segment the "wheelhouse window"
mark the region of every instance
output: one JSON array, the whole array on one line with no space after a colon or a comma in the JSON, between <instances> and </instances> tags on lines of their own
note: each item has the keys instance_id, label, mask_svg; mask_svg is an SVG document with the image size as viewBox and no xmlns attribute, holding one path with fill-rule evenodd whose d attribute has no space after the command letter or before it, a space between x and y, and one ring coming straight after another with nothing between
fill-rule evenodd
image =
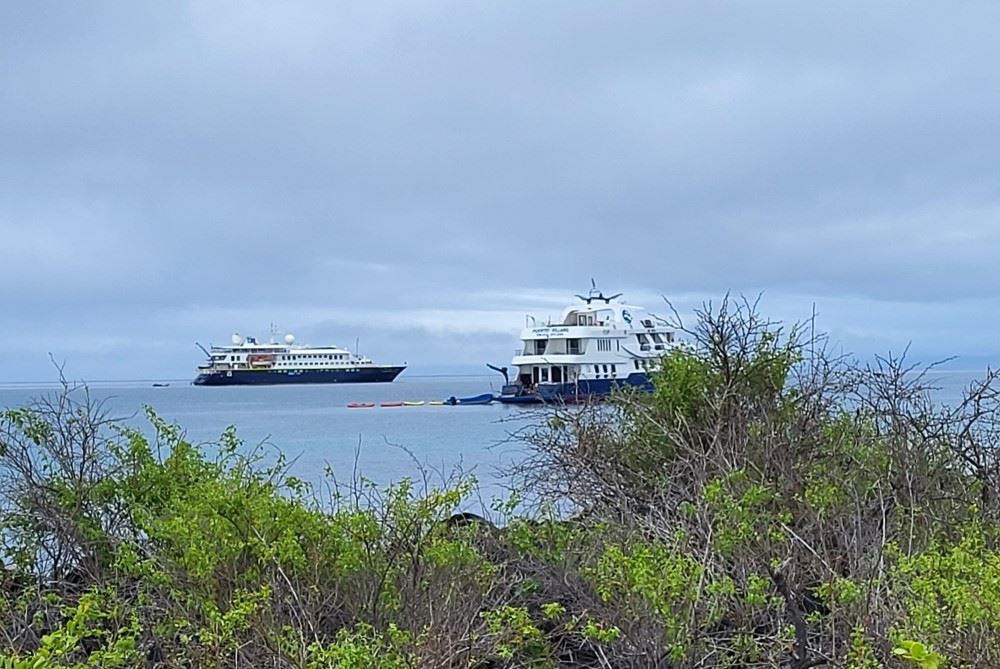
<instances>
[{"instance_id":1,"label":"wheelhouse window","mask_svg":"<svg viewBox=\"0 0 1000 669\"><path fill-rule=\"evenodd\" d=\"M578 355L582 353L579 339L566 339L567 354L574 355Z\"/></svg>"}]
</instances>

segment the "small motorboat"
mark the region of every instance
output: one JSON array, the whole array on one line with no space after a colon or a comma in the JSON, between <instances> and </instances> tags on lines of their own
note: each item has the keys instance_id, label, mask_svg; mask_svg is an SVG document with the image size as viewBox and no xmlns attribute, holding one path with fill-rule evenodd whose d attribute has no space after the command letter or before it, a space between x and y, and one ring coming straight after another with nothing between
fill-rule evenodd
<instances>
[{"instance_id":1,"label":"small motorboat","mask_svg":"<svg viewBox=\"0 0 1000 669\"><path fill-rule=\"evenodd\" d=\"M170 384L168 383L157 382L152 384L152 387L169 387Z\"/></svg>"},{"instance_id":2,"label":"small motorboat","mask_svg":"<svg viewBox=\"0 0 1000 669\"><path fill-rule=\"evenodd\" d=\"M422 400L418 401L403 401L403 406L422 406L426 403Z\"/></svg>"},{"instance_id":3,"label":"small motorboat","mask_svg":"<svg viewBox=\"0 0 1000 669\"><path fill-rule=\"evenodd\" d=\"M371 408L375 406L375 404L370 402L352 402L347 404L347 408Z\"/></svg>"},{"instance_id":4,"label":"small motorboat","mask_svg":"<svg viewBox=\"0 0 1000 669\"><path fill-rule=\"evenodd\" d=\"M491 393L485 393L480 395L463 398L457 398L453 396L444 401L445 403L453 406L458 405L488 405L495 399Z\"/></svg>"},{"instance_id":5,"label":"small motorboat","mask_svg":"<svg viewBox=\"0 0 1000 669\"><path fill-rule=\"evenodd\" d=\"M404 405L404 402L400 401L392 401L388 402L381 402L380 405L382 407L400 407Z\"/></svg>"}]
</instances>

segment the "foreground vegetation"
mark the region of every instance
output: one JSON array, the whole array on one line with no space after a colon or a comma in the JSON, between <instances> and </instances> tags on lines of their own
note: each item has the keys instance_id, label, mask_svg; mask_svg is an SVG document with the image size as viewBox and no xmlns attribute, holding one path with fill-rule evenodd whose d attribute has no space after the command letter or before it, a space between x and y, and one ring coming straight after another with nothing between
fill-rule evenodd
<instances>
[{"instance_id":1,"label":"foreground vegetation","mask_svg":"<svg viewBox=\"0 0 1000 669\"><path fill-rule=\"evenodd\" d=\"M459 511L476 483L463 478L434 487L403 482L383 489L359 479L324 496L243 447L233 430L208 448L188 444L181 429L150 415L152 437L109 420L83 389L69 390L0 415L0 668L101 667L499 668L504 667L922 667L1000 667L998 392L992 371L953 408L934 406L922 375L891 358L860 365L830 355L819 341L762 320L751 304L727 302L704 310L687 334L691 345L666 356L654 396L619 396L611 405L548 408L528 435L534 455L510 475L537 505L529 514L516 498L495 504L493 523Z\"/></svg>"}]
</instances>

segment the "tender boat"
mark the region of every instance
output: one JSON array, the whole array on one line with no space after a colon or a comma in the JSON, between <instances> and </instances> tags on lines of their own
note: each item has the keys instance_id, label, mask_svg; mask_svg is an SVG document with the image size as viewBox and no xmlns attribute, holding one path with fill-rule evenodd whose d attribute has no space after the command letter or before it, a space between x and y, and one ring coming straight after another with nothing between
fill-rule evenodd
<instances>
[{"instance_id":1,"label":"tender boat","mask_svg":"<svg viewBox=\"0 0 1000 669\"><path fill-rule=\"evenodd\" d=\"M208 358L205 364L198 367L194 384L212 386L335 383L358 383L391 382L405 369L405 365L378 365L368 358L334 345L314 347L295 344L295 337L288 333L282 343L275 342L277 334L272 325L272 337L269 343L261 343L254 338L233 334L231 346L211 346L210 351L198 345Z\"/></svg>"},{"instance_id":2,"label":"tender boat","mask_svg":"<svg viewBox=\"0 0 1000 669\"><path fill-rule=\"evenodd\" d=\"M486 393L480 395L462 398L458 398L453 396L444 401L444 403L452 406L461 405L489 405L494 399L493 393Z\"/></svg>"},{"instance_id":3,"label":"tender boat","mask_svg":"<svg viewBox=\"0 0 1000 669\"><path fill-rule=\"evenodd\" d=\"M579 402L608 397L615 388L629 387L648 392L653 389L649 373L658 368L660 358L675 344L676 334L665 322L643 308L620 301L621 293L605 297L593 284L587 296L575 295L581 302L568 306L558 322L540 325L530 316L526 318L526 326L521 335L521 347L515 352L511 365L516 371L512 381L508 375L508 367L489 366L505 376L505 384L497 400L507 404L535 404L545 402Z\"/></svg>"}]
</instances>

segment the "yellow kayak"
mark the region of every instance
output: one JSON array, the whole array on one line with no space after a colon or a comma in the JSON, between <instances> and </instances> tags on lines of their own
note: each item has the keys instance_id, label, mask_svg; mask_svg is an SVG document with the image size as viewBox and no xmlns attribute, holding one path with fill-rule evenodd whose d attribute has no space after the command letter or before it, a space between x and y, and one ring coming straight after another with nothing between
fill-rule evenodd
<instances>
[{"instance_id":1,"label":"yellow kayak","mask_svg":"<svg viewBox=\"0 0 1000 669\"><path fill-rule=\"evenodd\" d=\"M439 400L433 400L428 403L428 404L432 406L444 406L446 402Z\"/></svg>"},{"instance_id":2,"label":"yellow kayak","mask_svg":"<svg viewBox=\"0 0 1000 669\"><path fill-rule=\"evenodd\" d=\"M421 400L422 401L405 401L403 402L403 406L423 406L425 402Z\"/></svg>"}]
</instances>

